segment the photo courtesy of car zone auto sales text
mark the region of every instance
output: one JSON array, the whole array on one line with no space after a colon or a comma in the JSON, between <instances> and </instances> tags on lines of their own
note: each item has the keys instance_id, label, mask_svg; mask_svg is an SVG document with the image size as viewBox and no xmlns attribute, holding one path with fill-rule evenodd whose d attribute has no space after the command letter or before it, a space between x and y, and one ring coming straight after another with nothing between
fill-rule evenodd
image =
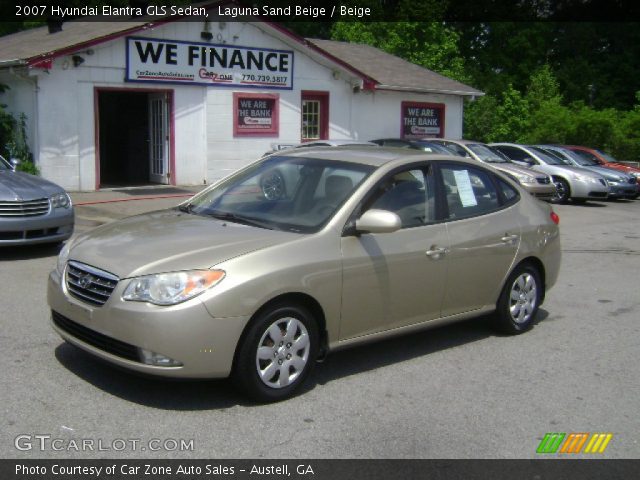
<instances>
[{"instance_id":1,"label":"photo courtesy of car zone auto sales text","mask_svg":"<svg viewBox=\"0 0 640 480\"><path fill-rule=\"evenodd\" d=\"M476 2L232 0L116 0L33 2L15 0L0 7L0 480L261 478L266 479L630 479L640 471L640 198L640 7L624 0L602 7L600 2Z\"/></svg>"}]
</instances>

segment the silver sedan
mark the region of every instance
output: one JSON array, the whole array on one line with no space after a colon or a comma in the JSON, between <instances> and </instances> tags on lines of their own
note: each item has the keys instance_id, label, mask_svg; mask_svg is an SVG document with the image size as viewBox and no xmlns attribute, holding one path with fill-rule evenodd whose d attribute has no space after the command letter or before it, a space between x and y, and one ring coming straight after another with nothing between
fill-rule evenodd
<instances>
[{"instance_id":1,"label":"silver sedan","mask_svg":"<svg viewBox=\"0 0 640 480\"><path fill-rule=\"evenodd\" d=\"M554 201L560 203L565 203L570 199L575 203L582 203L588 200L607 199L609 192L609 186L605 178L598 174L579 167L568 164L558 158L529 146L507 143L492 143L491 146L505 155L512 161L550 175L556 185L557 192Z\"/></svg>"},{"instance_id":2,"label":"silver sedan","mask_svg":"<svg viewBox=\"0 0 640 480\"><path fill-rule=\"evenodd\" d=\"M21 172L14 171L12 166L0 155L0 247L5 246L60 242L66 240L72 235L74 226L74 212L70 197L61 187L40 177Z\"/></svg>"}]
</instances>

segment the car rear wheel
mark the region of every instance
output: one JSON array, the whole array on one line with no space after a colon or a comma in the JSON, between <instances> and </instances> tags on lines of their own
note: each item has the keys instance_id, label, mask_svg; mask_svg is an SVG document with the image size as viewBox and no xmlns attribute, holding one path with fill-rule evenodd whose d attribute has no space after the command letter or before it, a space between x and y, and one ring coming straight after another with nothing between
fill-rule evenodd
<instances>
[{"instance_id":1,"label":"car rear wheel","mask_svg":"<svg viewBox=\"0 0 640 480\"><path fill-rule=\"evenodd\" d=\"M517 267L510 275L501 293L497 306L496 318L498 327L505 333L518 334L530 329L533 325L541 300L544 287L541 282L539 273L535 267L529 264L525 264Z\"/></svg>"},{"instance_id":2,"label":"car rear wheel","mask_svg":"<svg viewBox=\"0 0 640 480\"><path fill-rule=\"evenodd\" d=\"M235 381L249 396L258 401L268 402L282 400L291 396L302 384L314 366L318 353L318 329L315 319L305 308L293 305L279 305L262 312L252 323L238 351L233 377Z\"/></svg>"},{"instance_id":3,"label":"car rear wheel","mask_svg":"<svg viewBox=\"0 0 640 480\"><path fill-rule=\"evenodd\" d=\"M570 188L568 183L566 180L559 178L555 178L554 181L556 188L556 193L552 200L555 203L566 203L570 197Z\"/></svg>"}]
</instances>

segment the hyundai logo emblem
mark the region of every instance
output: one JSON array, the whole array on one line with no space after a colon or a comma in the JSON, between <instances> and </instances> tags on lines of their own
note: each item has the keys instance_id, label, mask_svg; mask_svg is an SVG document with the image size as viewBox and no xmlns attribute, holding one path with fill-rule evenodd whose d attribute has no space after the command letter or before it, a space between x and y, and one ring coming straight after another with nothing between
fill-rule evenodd
<instances>
[{"instance_id":1,"label":"hyundai logo emblem","mask_svg":"<svg viewBox=\"0 0 640 480\"><path fill-rule=\"evenodd\" d=\"M87 274L80 277L79 276L78 282L80 287L85 288L85 289L89 287L92 282L93 278L90 274Z\"/></svg>"}]
</instances>

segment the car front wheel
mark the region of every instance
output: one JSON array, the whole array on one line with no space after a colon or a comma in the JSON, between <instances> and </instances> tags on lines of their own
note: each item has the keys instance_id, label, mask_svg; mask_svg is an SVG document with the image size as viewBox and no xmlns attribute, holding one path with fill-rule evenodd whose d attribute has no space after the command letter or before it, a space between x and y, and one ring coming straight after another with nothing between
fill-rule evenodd
<instances>
[{"instance_id":1,"label":"car front wheel","mask_svg":"<svg viewBox=\"0 0 640 480\"><path fill-rule=\"evenodd\" d=\"M312 315L303 307L291 305L281 305L269 309L258 315L251 325L238 351L233 377L237 385L255 400L266 402L282 400L291 396L302 384L314 366L318 353L318 327Z\"/></svg>"},{"instance_id":2,"label":"car front wheel","mask_svg":"<svg viewBox=\"0 0 640 480\"><path fill-rule=\"evenodd\" d=\"M556 188L556 193L552 200L555 203L566 203L570 197L570 187L567 181L563 179L559 178L554 180Z\"/></svg>"},{"instance_id":3,"label":"car front wheel","mask_svg":"<svg viewBox=\"0 0 640 480\"><path fill-rule=\"evenodd\" d=\"M525 264L517 267L510 275L501 293L497 306L496 318L499 327L503 332L511 334L519 334L531 328L535 319L543 293L543 286L537 269L531 265Z\"/></svg>"}]
</instances>

